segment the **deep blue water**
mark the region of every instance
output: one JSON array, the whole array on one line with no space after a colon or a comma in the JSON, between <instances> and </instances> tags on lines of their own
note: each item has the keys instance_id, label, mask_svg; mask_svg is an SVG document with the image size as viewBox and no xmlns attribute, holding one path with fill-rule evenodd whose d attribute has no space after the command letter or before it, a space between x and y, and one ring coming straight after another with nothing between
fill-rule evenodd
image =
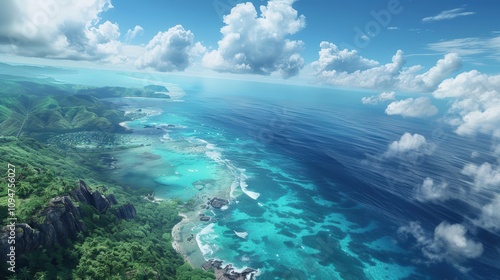
<instances>
[{"instance_id":1,"label":"deep blue water","mask_svg":"<svg viewBox=\"0 0 500 280\"><path fill-rule=\"evenodd\" d=\"M500 238L498 234L473 226L471 222L488 199L467 190L471 187L461 170L467 162L481 163L489 158L490 139L486 137L466 138L457 136L450 127L441 120L442 114L429 119L417 119L388 116L383 112L387 104L373 106L363 105L359 99L372 93L321 88L217 79L165 76L162 80L176 85L185 92L181 102L153 102L146 100L129 100L130 105L143 108L156 107L162 110L161 114L129 123L137 136L146 137L153 144L144 149L162 157L161 161L148 162L129 151L129 162L122 162L122 170L129 170L116 176L130 183L135 179L143 186L155 187L158 196L188 198L200 195L193 186L201 181L210 182L205 189L225 190L231 201L229 208L206 213L217 218L217 223L192 225L206 258L218 258L242 268L251 267L261 270L260 279L500 279ZM452 224L465 224L469 230L467 236L483 245L484 251L479 258L446 257L430 260L414 237L402 235L397 229L418 221L431 242L434 229L443 221ZM409 158L384 156L390 144L398 140L405 132L422 134L432 146L432 152L413 155ZM420 202L415 197L415 191L427 177L448 182L449 190L457 194L454 199L443 202ZM144 129L145 125L173 124L175 128ZM236 233L247 234L244 239Z\"/></svg>"}]
</instances>

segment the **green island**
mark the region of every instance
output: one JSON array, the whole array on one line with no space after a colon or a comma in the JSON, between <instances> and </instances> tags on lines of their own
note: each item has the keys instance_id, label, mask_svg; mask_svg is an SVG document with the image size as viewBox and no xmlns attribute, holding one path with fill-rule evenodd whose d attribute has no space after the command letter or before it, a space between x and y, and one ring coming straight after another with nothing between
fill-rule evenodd
<instances>
[{"instance_id":1,"label":"green island","mask_svg":"<svg viewBox=\"0 0 500 280\"><path fill-rule=\"evenodd\" d=\"M140 111L132 115L107 102L106 98L138 97L143 98L169 98L166 88L159 86L147 86L143 88L93 87L54 83L50 80L42 79L28 81L14 76L2 75L0 82L0 164L4 179L0 185L0 217L3 225L9 225L7 167L15 165L15 205L17 249L25 252L17 252L15 273L9 273L7 262L3 260L0 269L0 279L215 279L213 270L193 269L172 246L171 230L181 219L179 212L188 211L192 203L176 200L154 201L144 199L152 190L142 188L124 188L107 179L102 171L109 167L109 153L114 149L126 149L134 146L120 145L120 139L130 133L118 123L142 116ZM81 152L67 143L73 141L84 141L85 152ZM61 141L51 141L61 135L65 135ZM1 244L3 249L8 246Z\"/></svg>"}]
</instances>

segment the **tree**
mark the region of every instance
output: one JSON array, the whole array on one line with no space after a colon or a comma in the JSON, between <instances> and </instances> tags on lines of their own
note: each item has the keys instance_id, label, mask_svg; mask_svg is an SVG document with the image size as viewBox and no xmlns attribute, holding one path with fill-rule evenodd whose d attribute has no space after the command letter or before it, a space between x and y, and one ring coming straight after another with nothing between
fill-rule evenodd
<instances>
[{"instance_id":1,"label":"tree","mask_svg":"<svg viewBox=\"0 0 500 280\"><path fill-rule=\"evenodd\" d=\"M25 280L30 279L31 277L31 271L26 267L22 267L19 271L19 275L20 279Z\"/></svg>"},{"instance_id":2,"label":"tree","mask_svg":"<svg viewBox=\"0 0 500 280\"><path fill-rule=\"evenodd\" d=\"M35 278L33 279L38 280L45 280L49 279L47 277L47 272L45 271L41 272L37 272L35 275Z\"/></svg>"}]
</instances>

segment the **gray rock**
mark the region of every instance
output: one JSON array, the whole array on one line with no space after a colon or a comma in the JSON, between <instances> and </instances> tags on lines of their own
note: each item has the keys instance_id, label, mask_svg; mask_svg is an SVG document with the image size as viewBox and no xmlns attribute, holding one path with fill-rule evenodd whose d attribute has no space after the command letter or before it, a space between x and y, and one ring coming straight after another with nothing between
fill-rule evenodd
<instances>
[{"instance_id":1,"label":"gray rock","mask_svg":"<svg viewBox=\"0 0 500 280\"><path fill-rule=\"evenodd\" d=\"M114 194L110 194L106 196L107 200L109 201L110 205L114 205L118 204L118 202Z\"/></svg>"},{"instance_id":2,"label":"gray rock","mask_svg":"<svg viewBox=\"0 0 500 280\"><path fill-rule=\"evenodd\" d=\"M83 180L80 180L78 189L76 189L72 192L72 196L79 202L83 202L92 206L97 209L99 213L103 213L112 205L108 199L97 191L92 192Z\"/></svg>"},{"instance_id":3,"label":"gray rock","mask_svg":"<svg viewBox=\"0 0 500 280\"><path fill-rule=\"evenodd\" d=\"M80 232L86 232L87 230L84 224L81 220L81 213L80 209L76 207L70 197L65 196L52 199L49 204L49 207L43 211L45 218L41 225L36 223L32 226L25 223L20 223L15 225L16 233L16 253L20 255L46 245L51 245L57 243L62 245L66 245L69 239L75 237ZM8 241L9 231L8 227L3 227L0 243L2 253L7 251L9 247ZM1 258L5 258L5 254L2 254Z\"/></svg>"},{"instance_id":4,"label":"gray rock","mask_svg":"<svg viewBox=\"0 0 500 280\"><path fill-rule=\"evenodd\" d=\"M216 279L223 280L236 280L255 279L256 270L251 268L247 268L240 272L235 272L233 267L229 264L222 268L223 262L219 260L215 260L211 259L201 266L203 269L208 270L213 269L216 275Z\"/></svg>"},{"instance_id":5,"label":"gray rock","mask_svg":"<svg viewBox=\"0 0 500 280\"><path fill-rule=\"evenodd\" d=\"M225 199L215 197L211 199L209 203L213 208L220 208L224 206L229 204L229 201Z\"/></svg>"},{"instance_id":6,"label":"gray rock","mask_svg":"<svg viewBox=\"0 0 500 280\"><path fill-rule=\"evenodd\" d=\"M200 221L209 221L212 219L210 217L206 216L202 216L201 218L200 216Z\"/></svg>"},{"instance_id":7,"label":"gray rock","mask_svg":"<svg viewBox=\"0 0 500 280\"><path fill-rule=\"evenodd\" d=\"M87 232L87 228L81 219L83 215L81 211L73 202L72 198L68 196L64 196L54 198L49 202L49 206L41 214L45 217L42 223L34 223L31 225L24 223L19 223L15 224L16 238L16 257L41 247L58 243L62 245L67 245L68 241L76 237L79 232ZM89 188L84 181L80 181L79 189L74 190L71 194L75 200L91 205L101 213L103 213L113 204L119 203L112 194L107 197L103 196L97 191L91 192ZM8 243L10 231L8 226L4 226L0 234L0 260L6 260L7 254L11 245ZM118 218L125 219L133 219L137 214L135 207L132 204L128 203L117 208L115 213Z\"/></svg>"},{"instance_id":8,"label":"gray rock","mask_svg":"<svg viewBox=\"0 0 500 280\"><path fill-rule=\"evenodd\" d=\"M133 204L129 203L126 204L121 206L116 209L116 213L115 214L118 218L122 219L126 219L129 220L134 218L137 214L136 210Z\"/></svg>"}]
</instances>

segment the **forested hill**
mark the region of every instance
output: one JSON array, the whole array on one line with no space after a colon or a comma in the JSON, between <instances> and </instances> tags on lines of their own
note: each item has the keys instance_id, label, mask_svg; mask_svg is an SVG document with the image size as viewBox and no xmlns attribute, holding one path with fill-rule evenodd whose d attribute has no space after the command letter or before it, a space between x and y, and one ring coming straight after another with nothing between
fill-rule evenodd
<instances>
[{"instance_id":1,"label":"forested hill","mask_svg":"<svg viewBox=\"0 0 500 280\"><path fill-rule=\"evenodd\" d=\"M23 248L28 252L16 255L16 273L8 272L6 261L0 264L0 279L214 279L213 273L191 268L172 247L171 229L179 221L178 208L185 205L180 201L168 201L153 203L143 197L152 190L136 188L124 188L108 180L102 171L103 165L99 162L103 155L98 151L87 153L66 152L44 141L46 134L55 135L78 131L92 131L110 134L123 133L118 127L118 122L128 119L124 113L101 99L112 97L134 96L168 98L166 94L156 94L162 89L155 86L140 89L98 88L53 84L44 80L30 81L3 76L0 84L0 169L4 178L0 184L0 218L3 225L7 225L7 168L14 168L15 188L15 214L17 218L16 237L20 242L30 234L47 237L39 242L41 246ZM50 230L55 225L75 225L74 228ZM8 234L4 226L2 234ZM86 181L83 188L80 180Z\"/></svg>"},{"instance_id":2,"label":"forested hill","mask_svg":"<svg viewBox=\"0 0 500 280\"><path fill-rule=\"evenodd\" d=\"M42 79L35 82L0 74L0 135L7 136L31 136L38 133L58 133L76 131L119 131L123 129L118 125L121 121L127 120L123 112L108 102L103 100L107 98L128 97L140 97L169 99L168 90L162 86L152 85L141 88L107 87L94 87L51 83L46 79Z\"/></svg>"}]
</instances>

